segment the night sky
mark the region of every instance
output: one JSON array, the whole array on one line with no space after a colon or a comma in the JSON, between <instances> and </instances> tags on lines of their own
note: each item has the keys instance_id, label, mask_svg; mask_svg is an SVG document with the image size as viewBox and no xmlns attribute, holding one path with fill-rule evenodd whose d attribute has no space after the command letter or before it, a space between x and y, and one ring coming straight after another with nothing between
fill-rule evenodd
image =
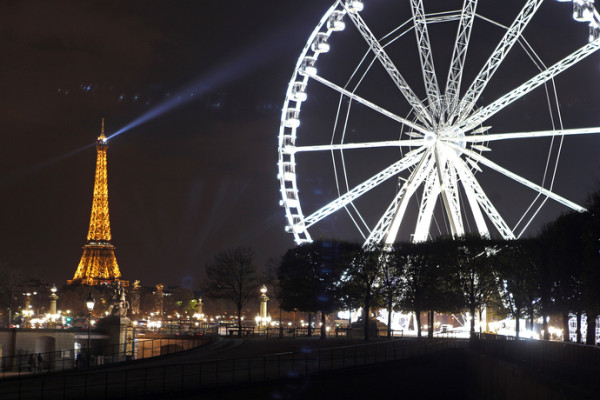
<instances>
[{"instance_id":1,"label":"night sky","mask_svg":"<svg viewBox=\"0 0 600 400\"><path fill-rule=\"evenodd\" d=\"M242 245L255 248L257 264L262 267L269 257L279 257L294 241L283 230L285 224L276 177L277 143L281 106L297 57L312 30L332 2L328 0L194 1L80 1L7 0L0 3L0 136L0 262L59 286L73 276L85 243L90 214L96 154L93 144L100 131L100 117L106 117L106 135L111 135L165 102L174 102L182 105L111 139L108 153L109 193L113 243L124 280L140 279L144 285L163 284L200 287L205 263L218 251ZM566 128L599 126L596 109L600 102L597 77L600 60L597 53L558 85ZM598 138L586 138L582 141L566 141L556 191L574 201L583 203L587 193L597 189L599 165L597 153ZM557 61L553 48L576 37L572 50L586 43L587 27L575 24L570 17L570 5L549 1L532 41L548 36L535 47L548 63ZM497 133L542 128L527 124L538 112L536 97L523 107L517 107L494 123ZM519 197L493 176L488 181L491 199L510 211ZM524 145L500 158L526 163L535 157ZM520 63L504 71L507 87L522 82ZM532 231L567 209L553 206L541 213ZM368 7L383 10L386 0L366 0L365 19L378 17L367 13ZM323 235L347 231L343 222L323 226ZM495 93L487 93L482 101L493 99Z\"/></svg>"}]
</instances>

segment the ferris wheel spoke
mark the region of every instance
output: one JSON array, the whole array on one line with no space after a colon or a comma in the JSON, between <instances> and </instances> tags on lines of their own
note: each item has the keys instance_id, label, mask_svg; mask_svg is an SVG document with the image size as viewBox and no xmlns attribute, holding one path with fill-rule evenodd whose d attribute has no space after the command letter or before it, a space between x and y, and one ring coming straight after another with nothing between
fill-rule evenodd
<instances>
[{"instance_id":1,"label":"ferris wheel spoke","mask_svg":"<svg viewBox=\"0 0 600 400\"><path fill-rule=\"evenodd\" d=\"M440 188L440 193L443 205L444 208L448 217L448 221L450 225L450 231L452 235L457 235L458 233L456 221L457 221L456 216L450 202L447 191L446 179L447 177L445 173L446 166L447 160L444 153L440 151L440 147L435 146L434 154L435 160L435 164L436 172L438 177Z\"/></svg>"},{"instance_id":2,"label":"ferris wheel spoke","mask_svg":"<svg viewBox=\"0 0 600 400\"><path fill-rule=\"evenodd\" d=\"M361 104L362 104L387 117L422 133L425 134L429 132L429 130L423 127L397 115L385 109L366 99L351 92L320 76L305 70L303 73L318 82Z\"/></svg>"},{"instance_id":3,"label":"ferris wheel spoke","mask_svg":"<svg viewBox=\"0 0 600 400\"><path fill-rule=\"evenodd\" d=\"M477 230L482 237L489 237L489 231L479 205L475 192L471 186L463 184L463 188L465 192L469 206L473 215L477 229ZM459 167L453 164L454 173L459 177L460 177ZM460 182L463 182L462 177ZM468 169L466 170L470 173Z\"/></svg>"},{"instance_id":4,"label":"ferris wheel spoke","mask_svg":"<svg viewBox=\"0 0 600 400\"><path fill-rule=\"evenodd\" d=\"M402 186L378 222L376 226L371 232L364 245L365 248L369 248L380 243L391 244L395 242L400 224L403 218L408 202L418 187L433 170L433 159L431 151L427 151L420 161L419 164L413 171L406 182Z\"/></svg>"},{"instance_id":5,"label":"ferris wheel spoke","mask_svg":"<svg viewBox=\"0 0 600 400\"><path fill-rule=\"evenodd\" d=\"M462 159L452 150L448 152L453 166L456 170L459 176L464 189L479 232L481 236L489 236L489 232L481 211L484 211L492 223L504 239L514 239L515 235L506 223L493 204L489 199L470 169Z\"/></svg>"},{"instance_id":6,"label":"ferris wheel spoke","mask_svg":"<svg viewBox=\"0 0 600 400\"><path fill-rule=\"evenodd\" d=\"M410 139L408 140L382 141L378 142L350 143L336 144L305 146L297 146L289 145L284 147L284 152L289 154L301 152L322 151L348 150L353 149L379 148L382 147L415 147L425 144L425 139Z\"/></svg>"},{"instance_id":7,"label":"ferris wheel spoke","mask_svg":"<svg viewBox=\"0 0 600 400\"><path fill-rule=\"evenodd\" d=\"M447 80L445 93L446 97L446 105L448 116L452 115L456 109L460 93L460 89L467 52L474 20L478 0L464 0L459 26L458 30Z\"/></svg>"},{"instance_id":8,"label":"ferris wheel spoke","mask_svg":"<svg viewBox=\"0 0 600 400\"><path fill-rule=\"evenodd\" d=\"M432 54L431 41L430 41L424 9L423 0L411 0L411 6L420 59L425 87L429 104L434 115L434 119L438 119L442 116L440 114L441 106L440 101L441 97Z\"/></svg>"},{"instance_id":9,"label":"ferris wheel spoke","mask_svg":"<svg viewBox=\"0 0 600 400\"><path fill-rule=\"evenodd\" d=\"M348 15L359 32L363 37L370 49L380 62L391 78L413 109L416 116L424 125L431 126L433 121L429 112L410 87L388 55L385 50L358 13L348 9L344 3Z\"/></svg>"},{"instance_id":10,"label":"ferris wheel spoke","mask_svg":"<svg viewBox=\"0 0 600 400\"><path fill-rule=\"evenodd\" d=\"M564 136L581 135L596 134L600 134L600 127L594 127L592 128L583 128L573 129L553 130L537 131L523 132L503 133L484 135L478 135L466 136L460 139L461 141L469 143L477 143L495 141L513 139L522 139L543 137Z\"/></svg>"},{"instance_id":11,"label":"ferris wheel spoke","mask_svg":"<svg viewBox=\"0 0 600 400\"><path fill-rule=\"evenodd\" d=\"M467 91L460 105L459 112L462 119L471 112L486 86L513 46L521 36L526 26L532 19L543 0L528 0L496 48Z\"/></svg>"},{"instance_id":12,"label":"ferris wheel spoke","mask_svg":"<svg viewBox=\"0 0 600 400\"><path fill-rule=\"evenodd\" d=\"M440 186L437 178L437 174L430 174L424 184L423 196L421 200L420 208L418 214L417 222L413 239L414 242L419 242L426 241L428 238L433 214L438 197L440 194Z\"/></svg>"},{"instance_id":13,"label":"ferris wheel spoke","mask_svg":"<svg viewBox=\"0 0 600 400\"><path fill-rule=\"evenodd\" d=\"M464 227L460 205L458 187L456 179L456 174L448 162L448 154L444 151L442 146L436 146L435 154L436 156L436 164L438 177L440 184L442 202L446 212L452 235L464 235Z\"/></svg>"},{"instance_id":14,"label":"ferris wheel spoke","mask_svg":"<svg viewBox=\"0 0 600 400\"><path fill-rule=\"evenodd\" d=\"M395 242L408 205L408 202L415 192L418 187L423 183L427 176L433 173L434 165L435 161L432 153L430 157L424 157L421 163L413 172L407 181L400 192L405 191L398 206L389 223L388 222L389 227L385 229L386 233L384 240L385 244L390 245Z\"/></svg>"},{"instance_id":15,"label":"ferris wheel spoke","mask_svg":"<svg viewBox=\"0 0 600 400\"><path fill-rule=\"evenodd\" d=\"M492 169L525 186L574 210L580 212L585 212L586 209L567 199L512 172L504 168L490 160L473 151L466 149L462 149L454 144L448 143L449 146L461 152L475 161Z\"/></svg>"},{"instance_id":16,"label":"ferris wheel spoke","mask_svg":"<svg viewBox=\"0 0 600 400\"><path fill-rule=\"evenodd\" d=\"M464 227L461 210L456 173L448 164L442 172L443 176L442 195L447 205L447 212L450 223L452 233L459 236L464 235Z\"/></svg>"},{"instance_id":17,"label":"ferris wheel spoke","mask_svg":"<svg viewBox=\"0 0 600 400\"><path fill-rule=\"evenodd\" d=\"M406 154L405 157L368 179L351 190L307 217L304 221L306 228L310 227L319 221L345 206L372 189L376 187L388 179L409 168L418 163L423 156L423 147Z\"/></svg>"},{"instance_id":18,"label":"ferris wheel spoke","mask_svg":"<svg viewBox=\"0 0 600 400\"><path fill-rule=\"evenodd\" d=\"M600 39L596 39L581 48L549 68L543 71L518 87L484 108L480 109L460 124L464 130L468 130L472 129L500 111L504 108L546 82L569 68L596 51L600 48Z\"/></svg>"}]
</instances>

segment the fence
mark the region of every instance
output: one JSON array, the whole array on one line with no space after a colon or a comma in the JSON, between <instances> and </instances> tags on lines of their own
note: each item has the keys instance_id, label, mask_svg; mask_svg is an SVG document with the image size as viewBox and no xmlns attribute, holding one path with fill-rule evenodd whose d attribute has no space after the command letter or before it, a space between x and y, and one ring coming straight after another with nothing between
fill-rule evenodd
<instances>
[{"instance_id":1,"label":"fence","mask_svg":"<svg viewBox=\"0 0 600 400\"><path fill-rule=\"evenodd\" d=\"M148 326L147 321L143 321L143 324L139 324L136 328L136 332L140 332L176 335L186 335L196 333L214 334L219 325L215 323L200 322L196 322L185 319L167 319L163 320L153 320L152 326Z\"/></svg>"},{"instance_id":2,"label":"fence","mask_svg":"<svg viewBox=\"0 0 600 400\"><path fill-rule=\"evenodd\" d=\"M309 337L309 331L308 327L268 327L244 326L240 329L235 325L222 324L219 328L219 334L227 336L254 336L256 335L270 337L283 337L288 338L305 337ZM345 337L362 338L363 332L363 328L347 328L338 327L326 331L326 335L332 337ZM387 329L375 329L369 333L373 337L384 338L388 336ZM391 330L391 337L404 337L404 330ZM310 336L320 336L321 332L321 328L311 328L310 332Z\"/></svg>"},{"instance_id":3,"label":"fence","mask_svg":"<svg viewBox=\"0 0 600 400\"><path fill-rule=\"evenodd\" d=\"M84 368L92 366L104 365L127 360L134 360L165 355L194 348L206 343L207 339L201 336L189 335L189 336L154 338L150 339L142 338L137 338L133 352L123 352L123 345L112 345L92 348L92 353L88 360L85 348L78 353L74 349L43 353L27 354L21 354L14 356L8 356L0 358L0 378L68 370L76 368Z\"/></svg>"},{"instance_id":4,"label":"fence","mask_svg":"<svg viewBox=\"0 0 600 400\"><path fill-rule=\"evenodd\" d=\"M3 395L3 399L53 398L72 399L91 398L108 399L182 392L243 383L251 383L330 371L353 367L370 365L386 361L393 361L431 353L446 349L467 347L467 341L455 340L426 340L404 339L310 351L290 352L254 357L219 360L192 363L163 365L152 367L122 369L118 371L110 370L101 370L94 372L53 375L43 375L33 381L13 380L0 382L0 391Z\"/></svg>"}]
</instances>

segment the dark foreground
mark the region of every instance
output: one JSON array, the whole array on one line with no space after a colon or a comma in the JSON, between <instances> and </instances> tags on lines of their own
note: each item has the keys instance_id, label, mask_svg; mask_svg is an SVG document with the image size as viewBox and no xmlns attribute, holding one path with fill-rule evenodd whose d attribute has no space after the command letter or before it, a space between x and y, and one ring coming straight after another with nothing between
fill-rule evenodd
<instances>
[{"instance_id":1,"label":"dark foreground","mask_svg":"<svg viewBox=\"0 0 600 400\"><path fill-rule=\"evenodd\" d=\"M544 374L541 368L534 369L481 354L472 348L447 349L436 353L412 357L407 359L345 369L260 383L223 387L211 390L165 395L153 397L159 399L213 399L226 400L249 399L306 400L312 399L427 400L478 400L482 399L503 400L591 400L600 398L597 379L587 386L568 378L568 374Z\"/></svg>"},{"instance_id":2,"label":"dark foreground","mask_svg":"<svg viewBox=\"0 0 600 400\"><path fill-rule=\"evenodd\" d=\"M414 339L378 340L368 343L335 340L219 339L206 347L141 362L124 363L107 367L0 380L0 398L5 399L269 399L417 399L421 400L480 399L575 399L580 400L600 398L600 348L536 341L499 340L495 337L484 337L473 341L446 339L418 340Z\"/></svg>"},{"instance_id":3,"label":"dark foreground","mask_svg":"<svg viewBox=\"0 0 600 400\"><path fill-rule=\"evenodd\" d=\"M162 399L218 399L222 400L247 399L275 399L279 400L304 399L404 399L466 399L465 395L468 391L468 382L465 376L466 361L462 350L449 350L439 354L423 356L413 359L402 360L321 373L309 376L301 376L268 382L225 387L213 390L190 393L183 393L174 398L172 394L154 397Z\"/></svg>"}]
</instances>

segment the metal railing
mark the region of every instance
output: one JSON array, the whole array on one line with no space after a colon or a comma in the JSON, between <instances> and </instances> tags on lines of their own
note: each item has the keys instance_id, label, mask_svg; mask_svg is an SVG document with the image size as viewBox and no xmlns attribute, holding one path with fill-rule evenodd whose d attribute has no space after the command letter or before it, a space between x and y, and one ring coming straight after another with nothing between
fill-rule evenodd
<instances>
[{"instance_id":1,"label":"metal railing","mask_svg":"<svg viewBox=\"0 0 600 400\"><path fill-rule=\"evenodd\" d=\"M291 326L285 327L269 327L243 326L240 330L237 325L225 324L219 325L219 334L225 336L255 336L278 337L292 338L301 337L309 337L309 331L308 327L295 327ZM326 330L327 337L345 337L362 338L363 332L363 328L355 328L337 327L333 329ZM369 332L372 338L386 338L388 329L375 329ZM391 330L392 338L404 337L404 330ZM310 332L310 336L317 337L321 335L321 327L316 328L311 328Z\"/></svg>"},{"instance_id":2,"label":"metal railing","mask_svg":"<svg viewBox=\"0 0 600 400\"><path fill-rule=\"evenodd\" d=\"M0 378L4 378L25 375L29 375L97 366L126 361L136 360L165 355L194 348L206 343L207 339L201 336L190 335L177 337L145 338L136 339L134 348L129 351L123 351L123 345L118 344L98 347L92 347L89 359L85 348L79 351L72 349L41 353L24 353L13 356L0 357Z\"/></svg>"},{"instance_id":3,"label":"metal railing","mask_svg":"<svg viewBox=\"0 0 600 400\"><path fill-rule=\"evenodd\" d=\"M138 324L136 327L136 332L154 333L158 334L185 335L197 333L213 334L219 325L218 323L197 322L186 319L165 319L161 320L153 320L154 324L150 327L144 320L144 324Z\"/></svg>"},{"instance_id":4,"label":"metal railing","mask_svg":"<svg viewBox=\"0 0 600 400\"><path fill-rule=\"evenodd\" d=\"M100 370L92 372L55 375L43 375L32 381L21 379L0 382L0 391L3 395L3 400L13 399L42 398L80 399L87 398L110 399L191 391L222 386L265 381L306 375L352 367L365 366L387 361L393 361L432 353L447 349L467 347L467 340L428 340L402 339L324 349L320 349L281 353L261 356L177 364L160 365L155 367L133 368L114 370Z\"/></svg>"}]
</instances>

